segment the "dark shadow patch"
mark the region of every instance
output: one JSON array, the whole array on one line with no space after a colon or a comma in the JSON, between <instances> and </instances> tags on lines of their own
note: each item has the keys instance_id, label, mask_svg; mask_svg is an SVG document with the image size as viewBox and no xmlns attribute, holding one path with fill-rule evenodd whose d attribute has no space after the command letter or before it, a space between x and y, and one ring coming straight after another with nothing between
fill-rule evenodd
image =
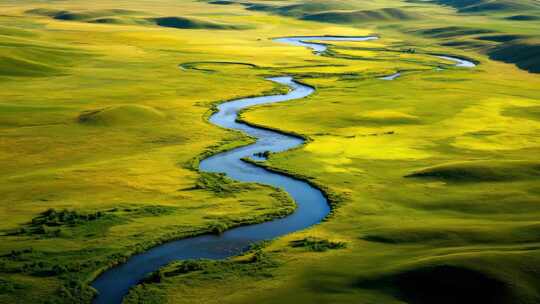
<instances>
[{"instance_id":1,"label":"dark shadow patch","mask_svg":"<svg viewBox=\"0 0 540 304\"><path fill-rule=\"evenodd\" d=\"M503 35L491 35L476 37L476 39L481 40L497 42L507 42L519 39L526 38L526 36L513 34L505 34Z\"/></svg>"},{"instance_id":2,"label":"dark shadow patch","mask_svg":"<svg viewBox=\"0 0 540 304\"><path fill-rule=\"evenodd\" d=\"M531 21L540 20L540 16L528 15L514 15L512 16L511 16L504 18L508 20L519 21Z\"/></svg>"},{"instance_id":3,"label":"dark shadow patch","mask_svg":"<svg viewBox=\"0 0 540 304\"><path fill-rule=\"evenodd\" d=\"M404 271L393 276L389 276L376 279L367 279L358 281L356 286L365 289L384 289L392 291L399 299L411 304L454 304L458 303L463 304L475 304L479 303L490 304L507 304L514 303L512 293L505 283L485 273L475 270L459 266L443 265L435 265Z\"/></svg>"},{"instance_id":4,"label":"dark shadow patch","mask_svg":"<svg viewBox=\"0 0 540 304\"><path fill-rule=\"evenodd\" d=\"M518 40L506 43L492 49L487 53L491 59L514 64L518 67L524 70L535 73L540 73L540 44L530 41Z\"/></svg>"},{"instance_id":5,"label":"dark shadow patch","mask_svg":"<svg viewBox=\"0 0 540 304\"><path fill-rule=\"evenodd\" d=\"M220 5L225 5L236 4L236 2L224 0L218 0L216 1L212 1L208 2L209 4Z\"/></svg>"}]
</instances>

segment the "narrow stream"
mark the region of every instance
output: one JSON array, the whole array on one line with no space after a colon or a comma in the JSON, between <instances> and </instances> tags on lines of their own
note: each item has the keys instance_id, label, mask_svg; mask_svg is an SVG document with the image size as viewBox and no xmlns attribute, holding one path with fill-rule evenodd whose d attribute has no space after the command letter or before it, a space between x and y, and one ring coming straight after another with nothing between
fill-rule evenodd
<instances>
[{"instance_id":1,"label":"narrow stream","mask_svg":"<svg viewBox=\"0 0 540 304\"><path fill-rule=\"evenodd\" d=\"M209 121L217 126L240 131L258 139L255 143L211 156L201 161L199 169L204 172L215 172L224 173L230 178L244 182L255 182L283 189L293 198L297 206L295 212L286 217L259 224L238 227L226 231L220 235L203 235L169 242L152 248L145 252L130 257L127 262L112 268L101 274L91 285L100 293L93 301L97 304L111 304L120 303L131 287L135 286L147 275L165 265L177 260L194 259L223 259L242 253L253 243L274 238L309 227L319 222L327 216L330 210L327 200L321 191L304 181L265 169L240 160L247 157L257 160L265 159L254 155L267 151L281 152L300 146L305 141L301 138L247 125L237 121L239 111L253 106L299 99L308 96L314 92L313 88L297 82L290 76L268 78L268 80L290 87L290 91L286 94L237 99L219 105L217 112L210 117ZM317 54L323 54L327 49L327 45L308 41L363 41L377 39L375 36L361 37L316 36L294 37L276 38L275 41L310 48ZM462 59L447 57L443 58L458 62Z\"/></svg>"},{"instance_id":2,"label":"narrow stream","mask_svg":"<svg viewBox=\"0 0 540 304\"><path fill-rule=\"evenodd\" d=\"M312 42L315 41L364 41L375 40L379 38L376 36L298 36L296 37L284 37L272 39L277 42L286 43L291 45L300 46L306 47L311 49L317 54L321 54L325 52L329 46L323 43Z\"/></svg>"},{"instance_id":3,"label":"narrow stream","mask_svg":"<svg viewBox=\"0 0 540 304\"><path fill-rule=\"evenodd\" d=\"M446 56L436 56L436 57L447 60L451 61L456 62L455 66L458 67L464 67L471 68L476 66L476 64L472 62L467 60L454 57Z\"/></svg>"},{"instance_id":4,"label":"narrow stream","mask_svg":"<svg viewBox=\"0 0 540 304\"><path fill-rule=\"evenodd\" d=\"M398 72L387 76L380 77L379 79L384 80L393 80L402 75L400 74L402 73Z\"/></svg>"}]
</instances>

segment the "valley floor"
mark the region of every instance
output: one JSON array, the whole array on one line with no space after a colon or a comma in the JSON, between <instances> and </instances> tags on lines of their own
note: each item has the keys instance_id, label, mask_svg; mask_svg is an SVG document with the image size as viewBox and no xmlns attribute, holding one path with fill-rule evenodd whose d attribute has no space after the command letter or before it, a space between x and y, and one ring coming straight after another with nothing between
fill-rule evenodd
<instances>
[{"instance_id":1,"label":"valley floor","mask_svg":"<svg viewBox=\"0 0 540 304\"><path fill-rule=\"evenodd\" d=\"M215 104L236 98L282 92L287 90L263 78L289 74L318 90L309 98L255 108L242 113L242 120L310 138L302 148L269 156L268 166L309 180L327 191L333 208L332 215L320 225L259 245L245 255L224 261L179 261L167 266L130 291L126 303L534 303L540 302L540 89L538 43L539 9L524 2L523 7L478 13L432 3L377 0L367 4L356 0L311 2L270 1L246 3L187 1L28 1L1 1L0 10L0 303L90 303L95 292L88 285L101 272L137 253L166 241L275 218L293 212L294 204L283 192L263 185L237 183L222 176L198 172L198 161L205 156L247 143L252 139L206 122ZM325 35L374 35L381 39L361 42L331 42L328 53L316 56L309 49L271 41L275 37ZM454 67L452 62L436 57L444 54L468 59L478 63L474 69ZM395 80L379 79L400 72Z\"/></svg>"}]
</instances>

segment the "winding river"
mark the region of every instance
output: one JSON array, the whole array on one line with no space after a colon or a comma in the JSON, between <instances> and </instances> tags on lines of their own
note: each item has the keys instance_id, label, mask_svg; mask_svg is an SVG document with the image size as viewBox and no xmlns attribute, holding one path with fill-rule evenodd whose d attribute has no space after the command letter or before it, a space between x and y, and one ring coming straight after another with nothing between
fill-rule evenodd
<instances>
[{"instance_id":1,"label":"winding river","mask_svg":"<svg viewBox=\"0 0 540 304\"><path fill-rule=\"evenodd\" d=\"M199 169L205 172L225 173L229 178L244 182L255 182L283 189L293 198L297 206L296 210L291 215L264 223L238 227L226 231L220 235L203 235L169 242L155 247L145 252L130 257L127 262L110 269L101 274L91 285L100 293L93 301L97 304L109 304L120 303L131 287L139 283L146 275L175 260L194 259L223 259L242 253L254 242L271 239L312 226L326 217L330 211L328 201L321 191L304 181L285 175L270 171L242 160L243 157L258 160L264 160L264 158L256 156L265 151L281 152L300 146L305 142L302 138L248 125L237 121L239 111L253 106L286 101L303 98L313 93L313 88L295 81L291 76L267 78L268 80L289 87L290 91L286 94L237 99L219 105L216 112L209 118L210 122L218 126L243 132L257 139L255 143L211 156L201 161ZM310 41L363 41L377 39L375 36L359 37L324 36L308 36L306 37L287 37L273 39L278 42L311 48L315 54L323 54L327 49L327 45ZM467 62L461 59L450 57L442 58L460 63Z\"/></svg>"}]
</instances>

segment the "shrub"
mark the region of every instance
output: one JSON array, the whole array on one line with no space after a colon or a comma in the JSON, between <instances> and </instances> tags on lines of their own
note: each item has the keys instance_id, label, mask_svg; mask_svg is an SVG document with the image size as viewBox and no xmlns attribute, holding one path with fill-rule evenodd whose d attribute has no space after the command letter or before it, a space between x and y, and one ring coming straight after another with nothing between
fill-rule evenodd
<instances>
[{"instance_id":1,"label":"shrub","mask_svg":"<svg viewBox=\"0 0 540 304\"><path fill-rule=\"evenodd\" d=\"M307 249L311 251L320 252L326 251L330 249L341 249L346 247L346 243L342 242L333 242L325 239L321 239L312 237L308 237L303 239L293 241L290 243L292 247L302 247Z\"/></svg>"}]
</instances>

